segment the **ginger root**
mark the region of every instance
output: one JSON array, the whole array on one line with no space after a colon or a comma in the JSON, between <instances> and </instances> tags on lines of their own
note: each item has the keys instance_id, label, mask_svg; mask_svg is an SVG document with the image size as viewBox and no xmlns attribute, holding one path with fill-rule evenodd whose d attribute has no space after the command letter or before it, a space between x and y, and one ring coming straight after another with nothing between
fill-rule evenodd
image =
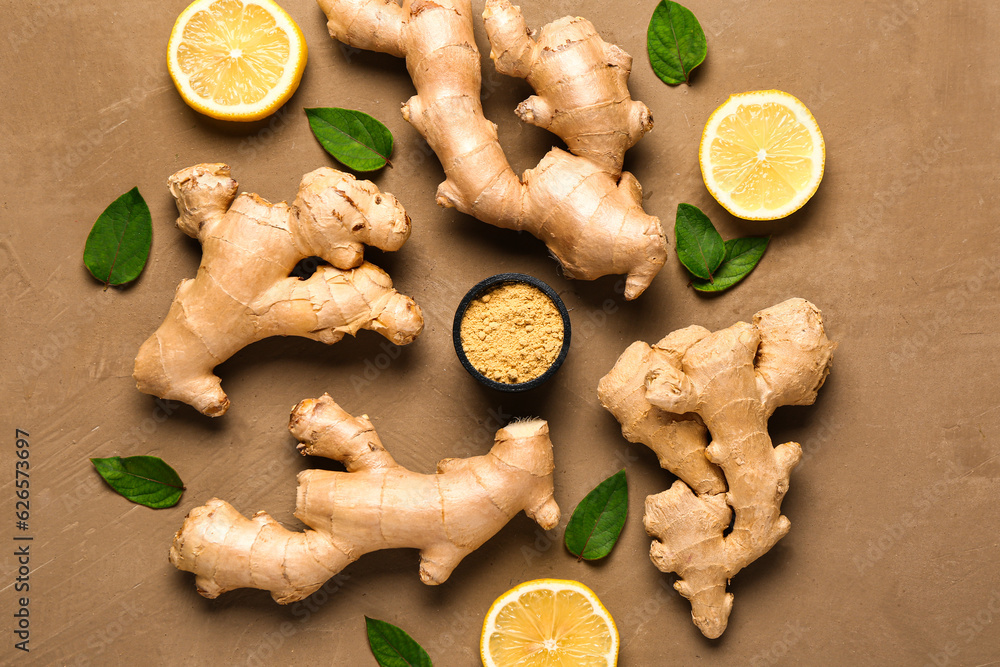
<instances>
[{"instance_id":1,"label":"ginger root","mask_svg":"<svg viewBox=\"0 0 1000 667\"><path fill-rule=\"evenodd\" d=\"M780 504L788 488L790 470L801 460L801 445L791 442L773 447L767 431L767 420L779 405L812 405L829 372L836 344L827 340L820 311L804 299L792 299L755 314L752 325L742 322L714 333L696 325L673 332L651 347L639 341L630 346L599 384L599 399L621 424L625 438L645 444L656 452L663 466L679 477L669 490L646 498L644 525L653 539L650 556L659 570L679 575L673 587L692 603L692 619L706 637L717 638L724 632L734 599L725 586L734 575L769 550L789 529L790 521L780 513Z\"/></svg>"},{"instance_id":2,"label":"ginger root","mask_svg":"<svg viewBox=\"0 0 1000 667\"><path fill-rule=\"evenodd\" d=\"M666 242L658 219L643 212L641 186L632 174L621 171L625 152L652 128L652 116L646 105L631 99L627 84L633 59L619 47L604 42L587 19L565 17L542 28L535 40L531 37L519 9L506 0L487 0L484 17L496 67L503 74L526 79L536 93L518 107L517 113L523 121L549 130L564 140L570 152L554 147L534 169L526 171L521 179L514 174L499 144L496 125L484 117L480 97L481 77L480 56L473 34L470 0L403 0L402 7L393 0L318 0L333 37L354 47L404 57L417 92L403 107L403 116L423 135L442 163L447 179L438 187L437 202L504 229L526 230L544 242L562 265L566 277L589 280L610 274L627 274L625 296L632 300L646 289L666 260Z\"/></svg>"},{"instance_id":3,"label":"ginger root","mask_svg":"<svg viewBox=\"0 0 1000 667\"><path fill-rule=\"evenodd\" d=\"M238 184L231 178L228 165L203 163L171 175L168 184L179 208L178 228L203 243L203 259L195 279L182 281L164 323L139 349L134 374L139 390L166 399L184 401L210 417L224 414L230 403L212 369L252 342L276 335L296 335L331 344L364 328L376 331L398 345L408 344L423 330L422 310L409 298L396 292L388 275L363 259L363 244L396 251L410 235L410 220L398 202L368 181L357 181L352 175L323 167L304 176L294 204L272 204L253 194L236 195ZM299 261L317 255L334 266L322 266L306 281L290 276Z\"/></svg>"},{"instance_id":4,"label":"ginger root","mask_svg":"<svg viewBox=\"0 0 1000 667\"><path fill-rule=\"evenodd\" d=\"M268 590L279 604L302 600L360 556L380 549L413 548L420 549L420 579L429 586L443 583L464 557L482 545L522 509L546 530L556 527L561 512L553 497L553 458L547 423L541 420L515 422L497 431L494 447L484 456L440 461L436 475L416 474L399 465L383 447L368 417L352 418L326 394L322 398L302 400L292 411L289 426L303 455L321 456L343 462L347 471L306 470L300 473L295 516L310 528L301 533L287 530L262 511L247 519L225 501L215 499L191 511L173 540L169 559L179 569L195 573L198 592L209 599L234 589L247 587Z\"/></svg>"}]
</instances>

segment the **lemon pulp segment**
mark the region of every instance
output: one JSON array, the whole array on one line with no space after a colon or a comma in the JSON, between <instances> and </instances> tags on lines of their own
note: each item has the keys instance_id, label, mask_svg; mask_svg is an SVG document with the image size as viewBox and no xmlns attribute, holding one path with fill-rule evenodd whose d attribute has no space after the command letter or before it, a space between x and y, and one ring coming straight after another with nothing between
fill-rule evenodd
<instances>
[{"instance_id":1,"label":"lemon pulp segment","mask_svg":"<svg viewBox=\"0 0 1000 667\"><path fill-rule=\"evenodd\" d=\"M737 112L723 119L712 143L712 162L715 179L723 189L729 192L734 202L747 210L777 209L787 204L808 185L812 170L813 143L808 132L787 108L777 103L739 105Z\"/></svg>"},{"instance_id":2,"label":"lemon pulp segment","mask_svg":"<svg viewBox=\"0 0 1000 667\"><path fill-rule=\"evenodd\" d=\"M245 5L237 0L219 0L193 16L184 29L182 40L178 48L178 60L182 72L188 76L192 89L201 96L223 105L252 104L261 101L280 79L289 59L290 50L289 37L277 24L271 14L258 5Z\"/></svg>"}]
</instances>

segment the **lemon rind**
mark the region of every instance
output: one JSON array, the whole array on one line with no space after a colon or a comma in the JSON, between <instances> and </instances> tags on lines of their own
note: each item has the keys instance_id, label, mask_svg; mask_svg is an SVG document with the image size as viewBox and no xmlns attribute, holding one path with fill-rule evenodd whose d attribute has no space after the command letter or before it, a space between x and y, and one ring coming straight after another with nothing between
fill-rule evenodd
<instances>
[{"instance_id":1,"label":"lemon rind","mask_svg":"<svg viewBox=\"0 0 1000 667\"><path fill-rule=\"evenodd\" d=\"M500 596L491 604L484 621L480 642L480 649L481 659L485 667L500 667L487 653L488 643L487 639L495 629L495 624L499 609L514 599L518 598L527 590L537 590L541 589L554 591L571 590L581 593L590 601L594 612L606 620L611 631L613 642L607 656L610 665L616 666L620 644L620 638L617 627L612 616L593 590L581 583L573 580L557 579L537 579L522 583L512 588Z\"/></svg>"},{"instance_id":2,"label":"lemon rind","mask_svg":"<svg viewBox=\"0 0 1000 667\"><path fill-rule=\"evenodd\" d=\"M719 204L733 215L742 219L758 221L777 220L788 216L800 209L810 200L817 190L825 171L825 141L813 114L799 99L788 93L778 90L763 90L733 94L711 114L704 128L699 149L699 162L702 175L706 187ZM738 105L780 101L809 132L814 142L819 148L819 168L815 170L809 184L804 188L785 207L758 212L748 212L733 202L728 193L720 190L709 176L711 166L709 137L714 135L723 119L735 111Z\"/></svg>"},{"instance_id":3,"label":"lemon rind","mask_svg":"<svg viewBox=\"0 0 1000 667\"><path fill-rule=\"evenodd\" d=\"M210 6L215 0L194 0L178 17L173 27L167 49L168 69L175 86L186 103L198 112L216 119L249 122L263 119L271 115L290 99L299 86L308 57L308 50L304 36L296 23L286 11L271 0L241 0L244 5L256 5L266 10L289 37L290 54L301 52L302 56L297 67L286 67L280 79L264 98L254 104L218 105L198 94L190 85L188 76L182 72L176 56L178 44L183 35L183 28L194 14Z\"/></svg>"}]
</instances>

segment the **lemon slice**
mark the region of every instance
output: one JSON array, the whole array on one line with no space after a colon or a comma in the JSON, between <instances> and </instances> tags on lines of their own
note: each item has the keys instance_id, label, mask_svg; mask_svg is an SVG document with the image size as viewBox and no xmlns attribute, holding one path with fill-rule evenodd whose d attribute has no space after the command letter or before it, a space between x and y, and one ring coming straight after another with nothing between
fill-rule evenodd
<instances>
[{"instance_id":1,"label":"lemon slice","mask_svg":"<svg viewBox=\"0 0 1000 667\"><path fill-rule=\"evenodd\" d=\"M787 216L800 208L813 196L823 176L825 160L825 144L815 118L802 102L790 94L775 90L734 94L710 116L701 139L699 159L704 182L715 199L736 217L753 220L773 220Z\"/></svg>"},{"instance_id":2,"label":"lemon slice","mask_svg":"<svg viewBox=\"0 0 1000 667\"><path fill-rule=\"evenodd\" d=\"M241 121L259 120L271 114L289 99L298 86L307 60L307 47L300 29L288 14L271 0L196 0L181 13L172 30L168 46L168 66L172 79L185 102L199 112L218 119Z\"/></svg>"},{"instance_id":3,"label":"lemon slice","mask_svg":"<svg viewBox=\"0 0 1000 667\"><path fill-rule=\"evenodd\" d=\"M619 646L619 636L611 615L590 588L576 581L551 579L540 579L523 583L505 593L494 602L486 616L481 637L481 656L485 667L604 667L616 665Z\"/></svg>"}]
</instances>

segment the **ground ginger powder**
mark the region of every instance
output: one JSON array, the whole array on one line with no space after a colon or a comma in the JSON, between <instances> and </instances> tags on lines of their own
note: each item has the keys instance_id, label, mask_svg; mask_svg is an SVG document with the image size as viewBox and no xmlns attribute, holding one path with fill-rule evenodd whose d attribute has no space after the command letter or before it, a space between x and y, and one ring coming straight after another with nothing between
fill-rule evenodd
<instances>
[{"instance_id":1,"label":"ground ginger powder","mask_svg":"<svg viewBox=\"0 0 1000 667\"><path fill-rule=\"evenodd\" d=\"M553 364L562 347L564 332L561 314L549 297L535 286L523 283L506 283L492 289L470 303L463 317L460 329L462 345L469 362L486 377L503 384L515 384L529 381L540 376Z\"/></svg>"}]
</instances>

